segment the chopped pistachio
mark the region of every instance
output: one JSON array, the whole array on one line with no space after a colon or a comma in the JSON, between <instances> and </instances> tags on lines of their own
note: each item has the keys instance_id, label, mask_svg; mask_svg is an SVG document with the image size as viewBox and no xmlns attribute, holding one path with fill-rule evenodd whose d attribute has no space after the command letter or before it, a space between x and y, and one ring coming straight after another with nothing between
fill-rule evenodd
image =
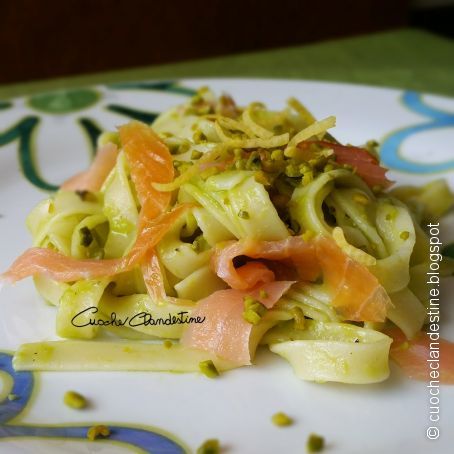
<instances>
[{"instance_id":1,"label":"chopped pistachio","mask_svg":"<svg viewBox=\"0 0 454 454\"><path fill-rule=\"evenodd\" d=\"M197 150L193 150L191 153L191 159L195 160L201 158L203 155L203 153Z\"/></svg>"},{"instance_id":2,"label":"chopped pistachio","mask_svg":"<svg viewBox=\"0 0 454 454\"><path fill-rule=\"evenodd\" d=\"M178 150L179 151L175 154L181 154L185 153L190 150L191 144L189 141L189 140L186 139L179 145Z\"/></svg>"},{"instance_id":3,"label":"chopped pistachio","mask_svg":"<svg viewBox=\"0 0 454 454\"><path fill-rule=\"evenodd\" d=\"M14 401L20 398L19 397L19 396L13 393L9 393L7 397L9 401Z\"/></svg>"},{"instance_id":4,"label":"chopped pistachio","mask_svg":"<svg viewBox=\"0 0 454 454\"><path fill-rule=\"evenodd\" d=\"M203 236L197 236L199 237L195 238L191 246L194 251L198 253L202 251L203 249L203 247L206 242Z\"/></svg>"},{"instance_id":5,"label":"chopped pistachio","mask_svg":"<svg viewBox=\"0 0 454 454\"><path fill-rule=\"evenodd\" d=\"M312 170L312 167L306 163L304 163L299 166L299 171L300 169L301 174L305 174L304 173Z\"/></svg>"},{"instance_id":6,"label":"chopped pistachio","mask_svg":"<svg viewBox=\"0 0 454 454\"><path fill-rule=\"evenodd\" d=\"M333 155L334 154L334 150L331 148L325 148L321 151L321 155L324 157L329 157Z\"/></svg>"},{"instance_id":7,"label":"chopped pistachio","mask_svg":"<svg viewBox=\"0 0 454 454\"><path fill-rule=\"evenodd\" d=\"M319 159L314 158L312 160L311 158L308 162L311 167L313 167L317 165L319 161L317 160Z\"/></svg>"},{"instance_id":8,"label":"chopped pistachio","mask_svg":"<svg viewBox=\"0 0 454 454\"><path fill-rule=\"evenodd\" d=\"M74 391L67 391L64 396L64 402L67 406L72 408L75 409L82 409L87 407L87 401L85 397L78 393Z\"/></svg>"},{"instance_id":9,"label":"chopped pistachio","mask_svg":"<svg viewBox=\"0 0 454 454\"><path fill-rule=\"evenodd\" d=\"M262 317L266 311L266 307L258 301L250 296L246 296L244 299L244 304L243 319L249 323L256 325L259 323Z\"/></svg>"},{"instance_id":10,"label":"chopped pistachio","mask_svg":"<svg viewBox=\"0 0 454 454\"><path fill-rule=\"evenodd\" d=\"M333 170L334 170L334 165L330 163L326 164L323 170L325 171L323 172L329 172Z\"/></svg>"},{"instance_id":11,"label":"chopped pistachio","mask_svg":"<svg viewBox=\"0 0 454 454\"><path fill-rule=\"evenodd\" d=\"M202 131L198 130L196 130L192 137L194 142L197 143L204 141L206 141L206 138Z\"/></svg>"},{"instance_id":12,"label":"chopped pistachio","mask_svg":"<svg viewBox=\"0 0 454 454\"><path fill-rule=\"evenodd\" d=\"M292 178L301 176L301 173L298 166L296 164L292 163L293 164L288 164L285 168L285 175Z\"/></svg>"},{"instance_id":13,"label":"chopped pistachio","mask_svg":"<svg viewBox=\"0 0 454 454\"><path fill-rule=\"evenodd\" d=\"M307 171L303 174L302 183L305 187L306 186L313 181L313 172L311 171Z\"/></svg>"},{"instance_id":14,"label":"chopped pistachio","mask_svg":"<svg viewBox=\"0 0 454 454\"><path fill-rule=\"evenodd\" d=\"M409 238L410 234L408 231L402 231L399 236L403 240L407 240Z\"/></svg>"},{"instance_id":15,"label":"chopped pistachio","mask_svg":"<svg viewBox=\"0 0 454 454\"><path fill-rule=\"evenodd\" d=\"M164 340L163 344L166 349L168 349L172 348L173 344L172 341L168 340Z\"/></svg>"},{"instance_id":16,"label":"chopped pistachio","mask_svg":"<svg viewBox=\"0 0 454 454\"><path fill-rule=\"evenodd\" d=\"M391 209L393 210L389 212L385 217L387 221L391 221L395 219L397 214L397 210L394 208Z\"/></svg>"},{"instance_id":17,"label":"chopped pistachio","mask_svg":"<svg viewBox=\"0 0 454 454\"><path fill-rule=\"evenodd\" d=\"M279 149L276 149L272 151L270 156L271 160L275 161L276 160L283 160L284 158L284 153L283 151Z\"/></svg>"},{"instance_id":18,"label":"chopped pistachio","mask_svg":"<svg viewBox=\"0 0 454 454\"><path fill-rule=\"evenodd\" d=\"M220 444L218 440L216 439L209 439L204 442L197 450L197 454L219 454L220 452Z\"/></svg>"},{"instance_id":19,"label":"chopped pistachio","mask_svg":"<svg viewBox=\"0 0 454 454\"><path fill-rule=\"evenodd\" d=\"M293 419L289 417L289 416L282 412L279 412L275 414L271 417L273 424L280 427L289 426L293 424Z\"/></svg>"},{"instance_id":20,"label":"chopped pistachio","mask_svg":"<svg viewBox=\"0 0 454 454\"><path fill-rule=\"evenodd\" d=\"M264 185L264 186L268 186L273 182L268 177L263 171L259 170L260 171L255 172L254 177L255 181Z\"/></svg>"},{"instance_id":21,"label":"chopped pistachio","mask_svg":"<svg viewBox=\"0 0 454 454\"><path fill-rule=\"evenodd\" d=\"M305 329L305 318L304 313L302 309L298 307L293 307L291 310L291 314L293 315L294 319L294 327L297 329Z\"/></svg>"},{"instance_id":22,"label":"chopped pistachio","mask_svg":"<svg viewBox=\"0 0 454 454\"><path fill-rule=\"evenodd\" d=\"M307 450L309 453L320 452L323 450L324 446L324 438L316 434L311 434L309 435L306 446Z\"/></svg>"},{"instance_id":23,"label":"chopped pistachio","mask_svg":"<svg viewBox=\"0 0 454 454\"><path fill-rule=\"evenodd\" d=\"M240 217L242 219L249 219L250 217L249 213L248 212L244 210L240 210L238 213L238 217Z\"/></svg>"},{"instance_id":24,"label":"chopped pistachio","mask_svg":"<svg viewBox=\"0 0 454 454\"><path fill-rule=\"evenodd\" d=\"M205 375L210 378L214 378L220 375L218 371L212 360L207 360L199 363L199 370Z\"/></svg>"},{"instance_id":25,"label":"chopped pistachio","mask_svg":"<svg viewBox=\"0 0 454 454\"><path fill-rule=\"evenodd\" d=\"M265 290L261 289L259 293L259 295L261 299L265 299L268 298L269 295L268 294Z\"/></svg>"},{"instance_id":26,"label":"chopped pistachio","mask_svg":"<svg viewBox=\"0 0 454 454\"><path fill-rule=\"evenodd\" d=\"M294 146L288 146L284 151L284 155L291 158L296 156L297 152L297 148Z\"/></svg>"},{"instance_id":27,"label":"chopped pistachio","mask_svg":"<svg viewBox=\"0 0 454 454\"><path fill-rule=\"evenodd\" d=\"M306 243L315 237L315 233L311 230L307 230L302 234L302 238Z\"/></svg>"},{"instance_id":28,"label":"chopped pistachio","mask_svg":"<svg viewBox=\"0 0 454 454\"><path fill-rule=\"evenodd\" d=\"M369 204L370 201L365 195L361 194L355 194L353 197L353 201L362 205L366 205Z\"/></svg>"},{"instance_id":29,"label":"chopped pistachio","mask_svg":"<svg viewBox=\"0 0 454 454\"><path fill-rule=\"evenodd\" d=\"M87 432L87 437L90 441L94 441L98 438L102 437L104 438L109 437L110 433L110 429L107 426L103 425L97 425L90 427Z\"/></svg>"},{"instance_id":30,"label":"chopped pistachio","mask_svg":"<svg viewBox=\"0 0 454 454\"><path fill-rule=\"evenodd\" d=\"M91 231L88 227L84 226L79 230L80 238L80 245L86 247L90 246L93 241L93 236Z\"/></svg>"},{"instance_id":31,"label":"chopped pistachio","mask_svg":"<svg viewBox=\"0 0 454 454\"><path fill-rule=\"evenodd\" d=\"M243 311L243 319L247 322L253 325L255 325L259 324L261 320L261 316L256 312L251 309L250 309Z\"/></svg>"}]
</instances>

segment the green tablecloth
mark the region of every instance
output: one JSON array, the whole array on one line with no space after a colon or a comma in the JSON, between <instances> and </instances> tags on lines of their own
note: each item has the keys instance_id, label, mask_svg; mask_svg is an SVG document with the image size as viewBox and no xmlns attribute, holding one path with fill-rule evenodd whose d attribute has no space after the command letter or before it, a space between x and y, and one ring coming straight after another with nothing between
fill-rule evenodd
<instances>
[{"instance_id":1,"label":"green tablecloth","mask_svg":"<svg viewBox=\"0 0 454 454\"><path fill-rule=\"evenodd\" d=\"M178 63L95 74L12 85L0 86L0 99L55 89L87 85L95 83L107 83L147 79L162 79L192 77L259 77L305 79L349 82L411 89L419 91L454 96L454 41L415 29L400 30L302 46Z\"/></svg>"}]
</instances>

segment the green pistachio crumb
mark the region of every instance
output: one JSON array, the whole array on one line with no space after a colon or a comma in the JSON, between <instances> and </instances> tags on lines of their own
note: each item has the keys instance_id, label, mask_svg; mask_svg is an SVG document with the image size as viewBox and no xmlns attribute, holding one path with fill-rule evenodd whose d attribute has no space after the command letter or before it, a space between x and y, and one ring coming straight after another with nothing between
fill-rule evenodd
<instances>
[{"instance_id":1,"label":"green pistachio crumb","mask_svg":"<svg viewBox=\"0 0 454 454\"><path fill-rule=\"evenodd\" d=\"M303 186L306 186L313 181L313 172L311 171L306 171L303 176L302 181Z\"/></svg>"},{"instance_id":2,"label":"green pistachio crumb","mask_svg":"<svg viewBox=\"0 0 454 454\"><path fill-rule=\"evenodd\" d=\"M203 239L202 237L199 237L195 238L191 246L194 251L198 253L201 252Z\"/></svg>"},{"instance_id":3,"label":"green pistachio crumb","mask_svg":"<svg viewBox=\"0 0 454 454\"><path fill-rule=\"evenodd\" d=\"M168 349L172 348L173 344L170 340L164 340L163 344L166 349Z\"/></svg>"},{"instance_id":4,"label":"green pistachio crumb","mask_svg":"<svg viewBox=\"0 0 454 454\"><path fill-rule=\"evenodd\" d=\"M75 409L82 409L87 407L87 401L85 397L78 393L73 391L67 391L64 396L64 403L69 407Z\"/></svg>"},{"instance_id":5,"label":"green pistachio crumb","mask_svg":"<svg viewBox=\"0 0 454 454\"><path fill-rule=\"evenodd\" d=\"M325 171L323 172L329 172L333 170L334 170L334 165L330 163L328 164L326 164L323 170Z\"/></svg>"},{"instance_id":6,"label":"green pistachio crumb","mask_svg":"<svg viewBox=\"0 0 454 454\"><path fill-rule=\"evenodd\" d=\"M278 160L283 160L284 158L284 153L283 151L279 149L276 149L271 152L271 160L275 161Z\"/></svg>"},{"instance_id":7,"label":"green pistachio crumb","mask_svg":"<svg viewBox=\"0 0 454 454\"><path fill-rule=\"evenodd\" d=\"M301 176L301 174L300 170L298 166L294 164L290 164L285 167L285 173L287 176L292 178Z\"/></svg>"},{"instance_id":8,"label":"green pistachio crumb","mask_svg":"<svg viewBox=\"0 0 454 454\"><path fill-rule=\"evenodd\" d=\"M205 375L210 378L214 378L220 375L217 369L212 360L207 360L199 363L199 368L201 372Z\"/></svg>"},{"instance_id":9,"label":"green pistachio crumb","mask_svg":"<svg viewBox=\"0 0 454 454\"><path fill-rule=\"evenodd\" d=\"M312 167L305 163L299 165L299 169L301 173L302 174L303 174L312 170Z\"/></svg>"},{"instance_id":10,"label":"green pistachio crumb","mask_svg":"<svg viewBox=\"0 0 454 454\"><path fill-rule=\"evenodd\" d=\"M272 416L272 422L277 426L282 427L289 426L293 424L293 419L289 417L289 416L282 412L278 412Z\"/></svg>"},{"instance_id":11,"label":"green pistachio crumb","mask_svg":"<svg viewBox=\"0 0 454 454\"><path fill-rule=\"evenodd\" d=\"M260 322L262 317L266 311L266 307L258 301L250 296L246 296L244 299L244 304L243 319L249 323L256 325Z\"/></svg>"},{"instance_id":12,"label":"green pistachio crumb","mask_svg":"<svg viewBox=\"0 0 454 454\"><path fill-rule=\"evenodd\" d=\"M89 247L93 241L93 236L91 231L88 227L84 226L79 230L80 240L80 245L85 247Z\"/></svg>"},{"instance_id":13,"label":"green pistachio crumb","mask_svg":"<svg viewBox=\"0 0 454 454\"><path fill-rule=\"evenodd\" d=\"M308 452L311 453L320 452L323 450L324 446L324 438L321 436L313 433L309 435L306 446Z\"/></svg>"},{"instance_id":14,"label":"green pistachio crumb","mask_svg":"<svg viewBox=\"0 0 454 454\"><path fill-rule=\"evenodd\" d=\"M216 439L209 439L204 442L197 450L197 454L219 454L220 452L220 444L218 440Z\"/></svg>"},{"instance_id":15,"label":"green pistachio crumb","mask_svg":"<svg viewBox=\"0 0 454 454\"><path fill-rule=\"evenodd\" d=\"M240 210L238 213L238 217L240 217L242 219L249 219L250 217L249 213L248 212L244 210Z\"/></svg>"},{"instance_id":16,"label":"green pistachio crumb","mask_svg":"<svg viewBox=\"0 0 454 454\"><path fill-rule=\"evenodd\" d=\"M304 313L302 309L298 307L295 307L291 309L291 313L294 318L294 325L295 329L299 329L301 330L305 329L305 318Z\"/></svg>"},{"instance_id":17,"label":"green pistachio crumb","mask_svg":"<svg viewBox=\"0 0 454 454\"><path fill-rule=\"evenodd\" d=\"M13 393L9 393L7 397L9 401L14 401L20 398L19 397L19 396Z\"/></svg>"},{"instance_id":18,"label":"green pistachio crumb","mask_svg":"<svg viewBox=\"0 0 454 454\"><path fill-rule=\"evenodd\" d=\"M110 433L110 429L107 426L103 425L97 425L90 427L87 432L87 437L90 441L94 441L98 438L102 437L104 438L109 437Z\"/></svg>"},{"instance_id":19,"label":"green pistachio crumb","mask_svg":"<svg viewBox=\"0 0 454 454\"><path fill-rule=\"evenodd\" d=\"M362 205L366 205L369 204L370 201L369 200L365 195L361 194L355 194L353 197L353 201L357 203Z\"/></svg>"},{"instance_id":20,"label":"green pistachio crumb","mask_svg":"<svg viewBox=\"0 0 454 454\"><path fill-rule=\"evenodd\" d=\"M309 159L309 161L308 162L311 167L313 167L317 165L318 163L318 159L314 158L313 159Z\"/></svg>"},{"instance_id":21,"label":"green pistachio crumb","mask_svg":"<svg viewBox=\"0 0 454 454\"><path fill-rule=\"evenodd\" d=\"M312 230L306 230L302 235L302 239L306 242L307 242L313 239L316 235Z\"/></svg>"},{"instance_id":22,"label":"green pistachio crumb","mask_svg":"<svg viewBox=\"0 0 454 454\"><path fill-rule=\"evenodd\" d=\"M249 310L245 310L242 315L243 315L243 319L247 322L253 325L255 325L259 324L261 320L261 316L256 312L250 309Z\"/></svg>"},{"instance_id":23,"label":"green pistachio crumb","mask_svg":"<svg viewBox=\"0 0 454 454\"><path fill-rule=\"evenodd\" d=\"M403 240L407 240L409 238L410 234L408 231L402 231L400 234L400 238Z\"/></svg>"},{"instance_id":24,"label":"green pistachio crumb","mask_svg":"<svg viewBox=\"0 0 454 454\"><path fill-rule=\"evenodd\" d=\"M296 156L297 152L297 148L294 146L288 146L284 151L284 155L291 158Z\"/></svg>"},{"instance_id":25,"label":"green pistachio crumb","mask_svg":"<svg viewBox=\"0 0 454 454\"><path fill-rule=\"evenodd\" d=\"M191 159L196 160L202 157L203 155L203 153L197 150L193 150L191 153Z\"/></svg>"}]
</instances>

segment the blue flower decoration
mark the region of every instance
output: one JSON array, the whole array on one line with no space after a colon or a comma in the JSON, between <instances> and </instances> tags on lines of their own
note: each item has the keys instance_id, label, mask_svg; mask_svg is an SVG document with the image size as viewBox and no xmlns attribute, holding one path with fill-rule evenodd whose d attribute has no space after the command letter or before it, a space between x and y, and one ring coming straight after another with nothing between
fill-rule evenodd
<instances>
[{"instance_id":1,"label":"blue flower decoration","mask_svg":"<svg viewBox=\"0 0 454 454\"><path fill-rule=\"evenodd\" d=\"M403 142L411 136L418 133L439 128L454 127L454 113L445 112L425 104L422 99L420 94L412 91L407 91L403 94L402 103L412 111L427 118L426 122L420 124L407 127L394 132L387 136L381 146L381 159L386 166L400 171L421 174L431 174L429 173L448 171L454 168L454 160L450 160L431 164L413 162L405 159L398 153Z\"/></svg>"}]
</instances>

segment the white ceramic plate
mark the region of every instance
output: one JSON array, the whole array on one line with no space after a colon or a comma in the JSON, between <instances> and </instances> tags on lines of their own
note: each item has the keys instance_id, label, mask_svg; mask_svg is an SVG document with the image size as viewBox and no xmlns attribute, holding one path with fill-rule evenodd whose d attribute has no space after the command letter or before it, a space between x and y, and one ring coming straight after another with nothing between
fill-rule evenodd
<instances>
[{"instance_id":1,"label":"white ceramic plate","mask_svg":"<svg viewBox=\"0 0 454 454\"><path fill-rule=\"evenodd\" d=\"M394 366L391 378L385 383L369 386L306 383L298 380L287 363L276 356L263 352L258 355L255 366L230 372L213 381L202 376L155 373L64 373L16 374L13 392L21 397L12 403L5 398L0 405L0 453L97 452L125 452L142 447L144 452L163 453L191 452L207 438L219 437L227 452L249 454L302 453L309 432L325 435L328 453L450 453L454 442L454 387L442 387L441 398L440 439L433 441L427 439L426 432L429 422L429 393L424 383L407 381ZM92 151L91 142L98 129L111 129L133 117L150 121L154 114L183 101L194 88L208 84L217 92L230 92L240 104L260 99L273 108L280 108L289 96L297 96L319 117L337 115L337 126L333 134L341 141L360 144L372 138L383 141L382 154L386 165L392 168L391 177L401 183L421 184L437 177L447 177L454 188L454 99L365 86L301 81L214 79L210 80L182 80L177 83L146 82L101 86L18 99L0 103L0 270L5 270L12 260L31 243L23 221L31 208L45 196L45 192L88 165ZM54 339L55 309L43 304L29 279L10 288L3 288L0 298L0 350L12 353L21 343ZM84 411L74 411L63 405L62 396L67 389L77 390L92 400L94 406ZM94 423L104 423L115 427L113 437L107 441L92 443L83 440L86 428ZM0 401L9 391L10 355L0 353L0 378ZM443 307L442 333L454 341L454 307ZM277 411L284 411L296 419L295 425L282 429L271 424L270 416ZM453 215L442 224L442 238L446 243L454 240ZM451 281L442 287L442 303L449 305L454 286Z\"/></svg>"}]
</instances>

